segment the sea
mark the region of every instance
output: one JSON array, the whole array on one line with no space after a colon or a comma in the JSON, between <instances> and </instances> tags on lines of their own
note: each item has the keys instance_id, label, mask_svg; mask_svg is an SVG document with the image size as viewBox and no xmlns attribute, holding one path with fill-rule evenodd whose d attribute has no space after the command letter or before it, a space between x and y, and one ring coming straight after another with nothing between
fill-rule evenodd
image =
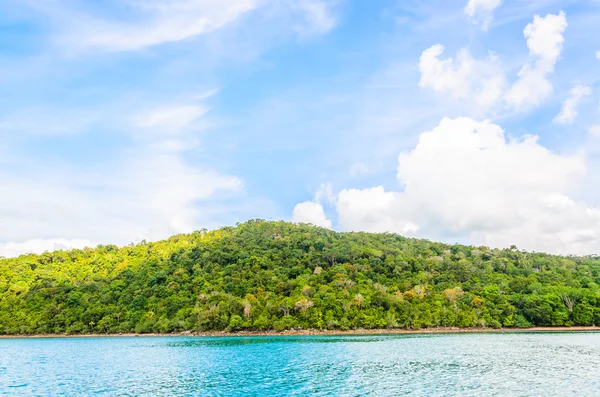
<instances>
[{"instance_id":1,"label":"sea","mask_svg":"<svg viewBox=\"0 0 600 397\"><path fill-rule=\"evenodd\" d=\"M329 336L197 337L167 336L163 337L51 338L0 339L0 396L335 396L600 396L600 333L562 333L501 333Z\"/></svg>"}]
</instances>

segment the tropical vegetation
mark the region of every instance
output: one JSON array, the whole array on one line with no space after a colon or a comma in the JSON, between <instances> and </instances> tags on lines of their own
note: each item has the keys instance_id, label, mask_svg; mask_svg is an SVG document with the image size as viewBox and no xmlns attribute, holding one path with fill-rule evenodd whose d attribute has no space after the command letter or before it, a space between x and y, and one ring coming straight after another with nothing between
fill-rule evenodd
<instances>
[{"instance_id":1,"label":"tropical vegetation","mask_svg":"<svg viewBox=\"0 0 600 397\"><path fill-rule=\"evenodd\" d=\"M340 330L387 328L416 329L430 327L518 327L591 325L600 324L600 258L556 256L517 250L444 244L392 234L341 233L305 224L252 220L237 226L173 236L167 240L119 247L112 245L0 259L0 334L69 333L167 333L184 331L321 329Z\"/></svg>"}]
</instances>

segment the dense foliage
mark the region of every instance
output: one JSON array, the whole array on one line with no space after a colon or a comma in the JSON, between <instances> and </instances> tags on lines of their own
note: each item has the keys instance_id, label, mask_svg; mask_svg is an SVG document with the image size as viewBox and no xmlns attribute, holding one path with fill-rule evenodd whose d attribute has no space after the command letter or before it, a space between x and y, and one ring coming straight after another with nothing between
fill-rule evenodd
<instances>
[{"instance_id":1,"label":"dense foliage","mask_svg":"<svg viewBox=\"0 0 600 397\"><path fill-rule=\"evenodd\" d=\"M0 260L0 334L63 333L171 332L189 330L274 330L294 329L417 328L443 326L476 327L511 327L589 325L600 324L600 259L593 257L564 257L521 252L514 248L502 250L435 243L391 234L339 233L313 226L255 220L237 226L176 236L164 241L122 247L100 246L95 249L64 251Z\"/></svg>"}]
</instances>

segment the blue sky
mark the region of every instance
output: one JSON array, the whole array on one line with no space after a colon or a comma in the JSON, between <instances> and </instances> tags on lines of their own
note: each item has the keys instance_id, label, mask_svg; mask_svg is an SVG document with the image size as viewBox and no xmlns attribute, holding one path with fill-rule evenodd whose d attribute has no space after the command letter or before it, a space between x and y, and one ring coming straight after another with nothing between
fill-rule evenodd
<instances>
[{"instance_id":1,"label":"blue sky","mask_svg":"<svg viewBox=\"0 0 600 397\"><path fill-rule=\"evenodd\" d=\"M386 231L443 241L575 254L600 253L600 124L598 83L600 64L600 36L593 34L600 21L599 1L501 0L423 1L279 0L112 0L100 2L77 0L6 0L0 4L0 138L0 256L105 243L125 244L260 218L309 222L338 230Z\"/></svg>"}]
</instances>

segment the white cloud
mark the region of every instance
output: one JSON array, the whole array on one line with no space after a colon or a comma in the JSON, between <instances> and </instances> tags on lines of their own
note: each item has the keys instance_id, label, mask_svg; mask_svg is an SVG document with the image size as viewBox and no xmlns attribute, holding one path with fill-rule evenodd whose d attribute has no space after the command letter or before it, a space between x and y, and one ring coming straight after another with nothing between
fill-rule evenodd
<instances>
[{"instance_id":1,"label":"white cloud","mask_svg":"<svg viewBox=\"0 0 600 397\"><path fill-rule=\"evenodd\" d=\"M315 193L313 201L308 201L297 204L293 209L292 220L293 222L304 223L308 223L330 229L332 228L332 222L327 217L324 210L323 205L335 205L336 201L336 196L334 195L331 183L324 183L320 185Z\"/></svg>"},{"instance_id":2,"label":"white cloud","mask_svg":"<svg viewBox=\"0 0 600 397\"><path fill-rule=\"evenodd\" d=\"M436 44L422 52L419 63L419 68L421 75L419 85L447 95L462 102L466 102L471 111L473 101L482 110L492 109L497 111L501 104L520 111L538 106L552 93L553 87L549 79L560 56L564 40L563 33L567 26L566 15L562 12L557 15L549 14L544 17L535 16L533 22L525 26L524 33L531 58L519 71L518 78L512 85L508 86L505 72L499 63L497 56L492 53L485 59L474 59L467 48L459 50L455 58L440 59L445 49L443 45Z\"/></svg>"},{"instance_id":3,"label":"white cloud","mask_svg":"<svg viewBox=\"0 0 600 397\"><path fill-rule=\"evenodd\" d=\"M589 129L589 134L592 136L596 137L600 137L600 125L592 125Z\"/></svg>"},{"instance_id":4,"label":"white cloud","mask_svg":"<svg viewBox=\"0 0 600 397\"><path fill-rule=\"evenodd\" d=\"M333 193L333 189L331 183L324 183L320 185L315 194L314 201L320 203L335 203L335 196Z\"/></svg>"},{"instance_id":5,"label":"white cloud","mask_svg":"<svg viewBox=\"0 0 600 397\"><path fill-rule=\"evenodd\" d=\"M571 89L569 97L565 100L562 106L560 113L554 118L554 122L562 124L572 124L578 116L578 107L581 100L587 96L591 95L591 91L590 87L585 86L581 85L577 85Z\"/></svg>"},{"instance_id":6,"label":"white cloud","mask_svg":"<svg viewBox=\"0 0 600 397\"><path fill-rule=\"evenodd\" d=\"M335 27L337 23L336 19L333 13L333 6L331 1L317 0L296 0L292 2L292 9L298 12L303 18L303 23L300 25L296 25L296 30L301 34L307 36L318 35L326 33Z\"/></svg>"},{"instance_id":7,"label":"white cloud","mask_svg":"<svg viewBox=\"0 0 600 397\"><path fill-rule=\"evenodd\" d=\"M67 48L80 50L84 49L104 51L125 51L138 50L157 45L181 41L219 30L234 23L253 11L270 6L286 9L295 19L289 28L304 36L324 34L335 26L336 22L331 1L327 0L296 0L281 2L274 0L134 0L110 7L97 7L92 11L65 2L61 3L25 0L29 6L49 17L59 31L58 42Z\"/></svg>"},{"instance_id":8,"label":"white cloud","mask_svg":"<svg viewBox=\"0 0 600 397\"><path fill-rule=\"evenodd\" d=\"M565 13L561 12L557 15L549 14L544 17L535 16L533 22L527 25L524 30L524 34L530 54L534 58L519 71L517 80L506 94L506 100L509 105L518 109L537 106L552 93L553 87L548 77L554 70L555 65L561 53L564 40L563 34L568 25Z\"/></svg>"},{"instance_id":9,"label":"white cloud","mask_svg":"<svg viewBox=\"0 0 600 397\"><path fill-rule=\"evenodd\" d=\"M18 172L0 172L0 185L4 188L0 199L0 241L5 252L21 252L25 249L45 250L48 245L39 241L62 242L68 247L68 241L123 244L144 239L153 240L167 237L175 233L189 232L200 227L211 227L214 223L211 201L218 194L220 199L239 194L243 188L242 183L237 177L220 173L208 167L188 161L205 111L204 106L185 105L162 107L140 111L139 115L131 118L131 148L121 153L121 158L81 168L67 167L42 159L41 164L18 162L6 166L22 167Z\"/></svg>"},{"instance_id":10,"label":"white cloud","mask_svg":"<svg viewBox=\"0 0 600 397\"><path fill-rule=\"evenodd\" d=\"M222 175L210 169L191 166L185 162L180 150L183 145L178 145L176 151L172 149L173 143L166 140L164 151L159 149L160 143L155 146L146 148L125 165L128 170L115 187L115 191L121 191L140 214L144 213L152 217L145 223L151 227L147 234L152 239L164 237L174 233L187 233L192 231L199 225L198 217L204 215L198 203L211 197L218 192L233 192L240 191L242 187L241 181L234 176Z\"/></svg>"},{"instance_id":11,"label":"white cloud","mask_svg":"<svg viewBox=\"0 0 600 397\"><path fill-rule=\"evenodd\" d=\"M600 51L597 51L596 53L596 57L599 61L600 59Z\"/></svg>"},{"instance_id":12,"label":"white cloud","mask_svg":"<svg viewBox=\"0 0 600 397\"><path fill-rule=\"evenodd\" d=\"M475 98L476 103L485 107L492 106L501 96L505 85L503 71L498 67L496 57L492 54L485 60L475 60L467 49L462 49L457 53L456 58L439 59L444 51L444 46L437 44L425 50L420 57L419 68L421 75L419 86L424 87L430 87L435 91L448 94L456 99L468 99Z\"/></svg>"},{"instance_id":13,"label":"white cloud","mask_svg":"<svg viewBox=\"0 0 600 397\"><path fill-rule=\"evenodd\" d=\"M69 240L65 239L34 239L19 243L10 242L8 243L0 243L0 257L15 257L23 254L36 253L51 252L59 250L81 249L87 247L92 247L95 245L88 240L78 239Z\"/></svg>"},{"instance_id":14,"label":"white cloud","mask_svg":"<svg viewBox=\"0 0 600 397\"><path fill-rule=\"evenodd\" d=\"M538 57L542 60L554 65L561 53L564 40L563 34L568 25L565 13L561 11L558 15L548 14L543 18L538 15L534 16L533 22L527 25L524 30L524 35L527 40L527 45L531 54Z\"/></svg>"},{"instance_id":15,"label":"white cloud","mask_svg":"<svg viewBox=\"0 0 600 397\"><path fill-rule=\"evenodd\" d=\"M370 171L368 167L365 163L361 162L353 163L350 167L349 172L352 177L355 177L366 174Z\"/></svg>"},{"instance_id":16,"label":"white cloud","mask_svg":"<svg viewBox=\"0 0 600 397\"><path fill-rule=\"evenodd\" d=\"M362 190L356 189L346 189L341 191L338 198L337 207L340 225L344 230L353 231L357 231L380 232L384 231L395 232L405 234L413 234L419 230L419 226L407 219L399 219L398 214L402 211L401 204L402 193L396 192L386 192L382 186Z\"/></svg>"},{"instance_id":17,"label":"white cloud","mask_svg":"<svg viewBox=\"0 0 600 397\"><path fill-rule=\"evenodd\" d=\"M493 11L502 4L502 0L469 0L464 10L465 14L470 18L475 21L480 23L483 30L487 30L489 26L493 19Z\"/></svg>"},{"instance_id":18,"label":"white cloud","mask_svg":"<svg viewBox=\"0 0 600 397\"><path fill-rule=\"evenodd\" d=\"M311 201L307 201L296 205L293 210L293 214L292 218L293 222L304 223L309 223L318 226L326 228L332 228L332 223L326 216L323 208L321 204Z\"/></svg>"},{"instance_id":19,"label":"white cloud","mask_svg":"<svg viewBox=\"0 0 600 397\"><path fill-rule=\"evenodd\" d=\"M138 130L136 137L138 146L126 162L122 178L114 188L126 195L137 208L149 214L153 214L153 222L164 230L149 234L162 237L172 233L184 233L192 231L198 224L198 216L202 215L197 205L199 201L208 199L218 192L235 192L241 190L242 182L234 176L222 175L206 167L194 166L185 161L185 154L196 146L197 134L202 127L202 116L208 111L204 105L184 105L182 106L169 106L144 111L136 118Z\"/></svg>"},{"instance_id":20,"label":"white cloud","mask_svg":"<svg viewBox=\"0 0 600 397\"><path fill-rule=\"evenodd\" d=\"M159 128L162 132L177 133L204 115L207 110L203 105L184 105L180 106L167 107L146 111L136 117L136 125L143 128Z\"/></svg>"},{"instance_id":21,"label":"white cloud","mask_svg":"<svg viewBox=\"0 0 600 397\"><path fill-rule=\"evenodd\" d=\"M235 21L242 15L258 6L258 0L230 0L226 2L210 0L206 1L194 0L174 0L168 1L148 0L128 2L128 9L124 12L136 16L127 21L113 16L103 18L97 14L93 15L79 10L64 10L60 13L54 10L46 9L45 11L56 18L67 30L60 40L70 47L115 51L135 50L159 44L184 40L202 34L217 30Z\"/></svg>"},{"instance_id":22,"label":"white cloud","mask_svg":"<svg viewBox=\"0 0 600 397\"><path fill-rule=\"evenodd\" d=\"M467 118L443 119L434 130L421 134L418 144L412 151L401 153L398 160L398 181L404 187L403 191L385 191L382 186L362 190L346 189L339 192L337 204L339 226L344 230L388 231L414 236L504 247L514 244L524 249L561 253L575 253L579 254L600 253L600 210L572 198L570 193L576 188L586 175L585 157L581 154L567 156L553 153L539 144L535 135L521 140L507 139L502 129L488 121L480 122Z\"/></svg>"}]
</instances>

